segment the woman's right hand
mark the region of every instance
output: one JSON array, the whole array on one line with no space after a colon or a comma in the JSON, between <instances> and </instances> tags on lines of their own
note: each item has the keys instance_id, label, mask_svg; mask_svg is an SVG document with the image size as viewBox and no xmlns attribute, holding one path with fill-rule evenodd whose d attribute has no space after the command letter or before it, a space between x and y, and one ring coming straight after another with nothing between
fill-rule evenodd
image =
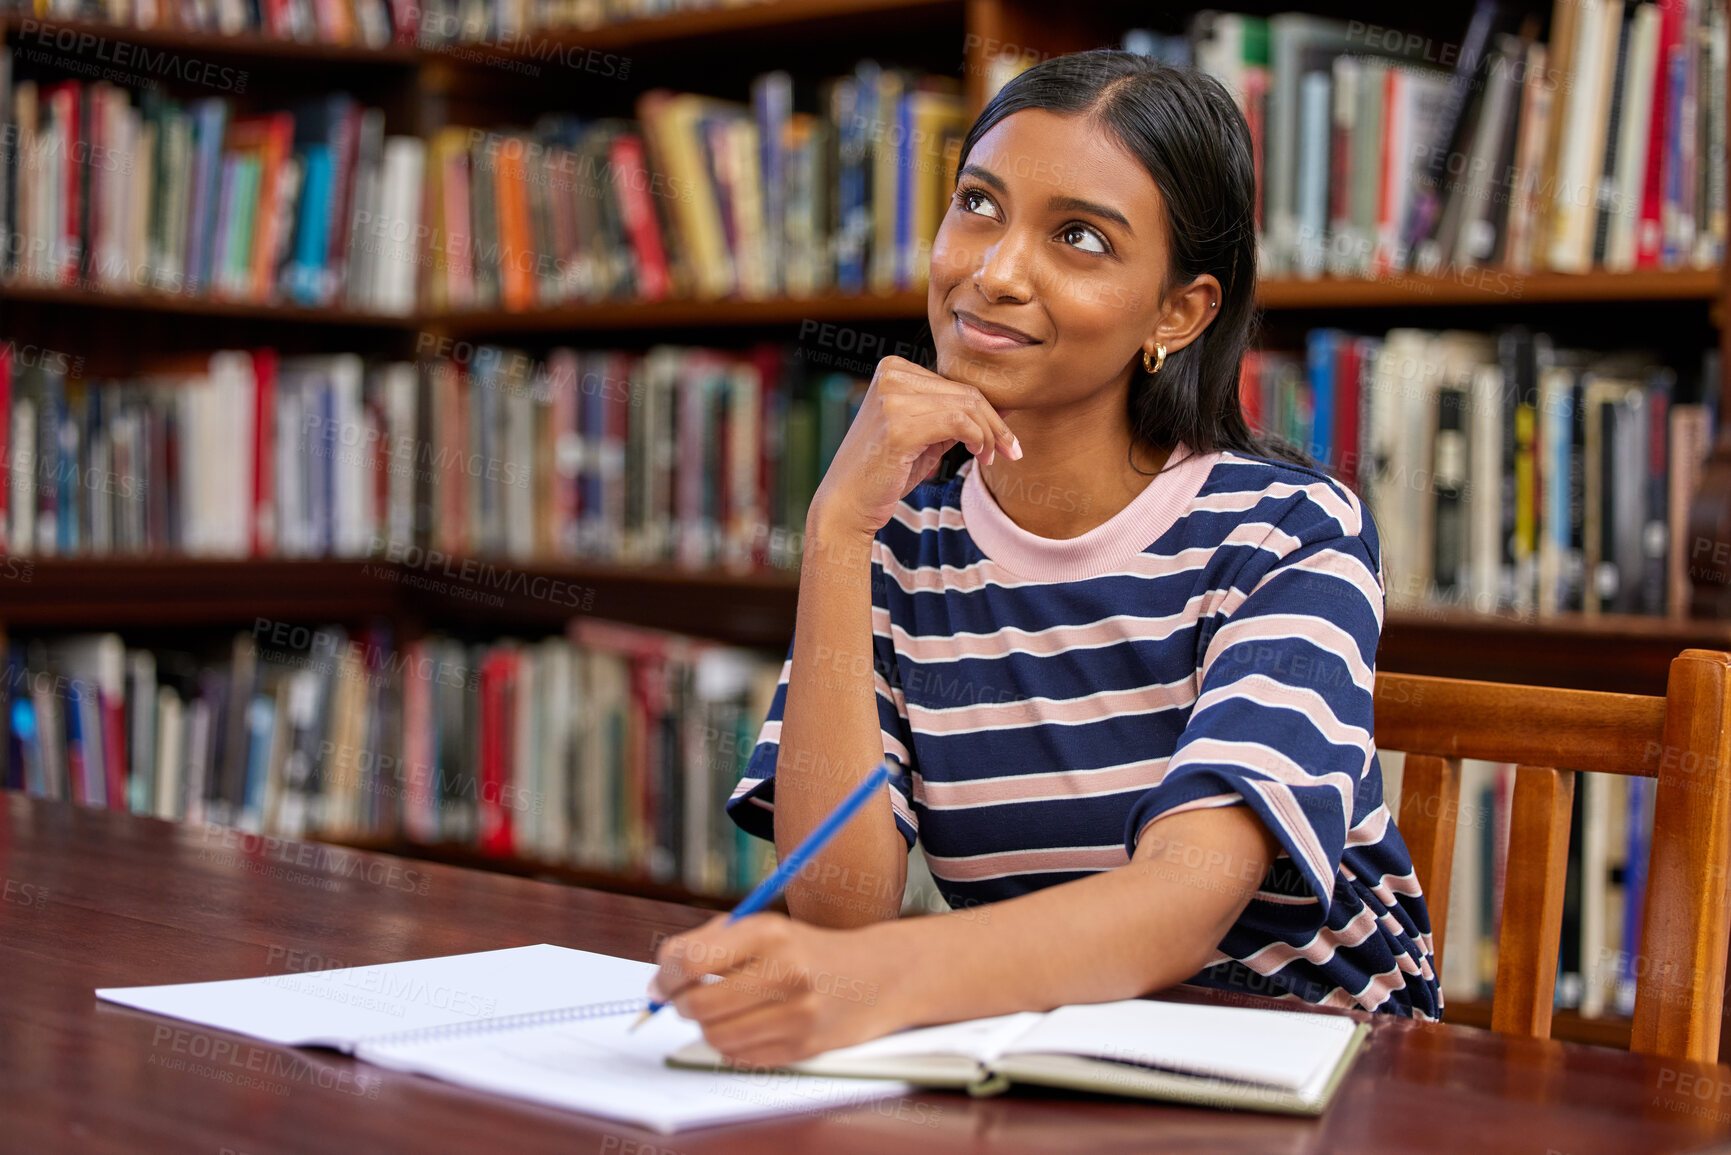
<instances>
[{"instance_id":1,"label":"woman's right hand","mask_svg":"<svg viewBox=\"0 0 1731 1155\"><path fill-rule=\"evenodd\" d=\"M890 518L897 503L923 481L952 446L961 443L988 465L998 449L1014 460L1023 455L1016 437L977 387L948 379L896 355L880 360L867 393L813 499L808 522L823 518L827 523L873 536Z\"/></svg>"}]
</instances>

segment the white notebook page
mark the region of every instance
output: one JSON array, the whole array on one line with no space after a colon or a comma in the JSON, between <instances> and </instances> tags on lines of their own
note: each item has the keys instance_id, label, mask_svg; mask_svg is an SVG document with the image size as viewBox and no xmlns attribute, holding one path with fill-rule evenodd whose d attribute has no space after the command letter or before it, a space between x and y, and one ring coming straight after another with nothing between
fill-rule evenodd
<instances>
[{"instance_id":1,"label":"white notebook page","mask_svg":"<svg viewBox=\"0 0 1731 1155\"><path fill-rule=\"evenodd\" d=\"M694 1127L797 1112L844 1110L856 1104L913 1091L908 1083L886 1080L781 1075L764 1072L715 1072L667 1067L666 1055L701 1038L699 1027L667 1008L632 1033L633 1014L404 1044L364 1044L357 1053L367 1061L476 1088L645 1126L666 1133Z\"/></svg>"},{"instance_id":2,"label":"white notebook page","mask_svg":"<svg viewBox=\"0 0 1731 1155\"><path fill-rule=\"evenodd\" d=\"M1316 1079L1319 1069L1336 1063L1350 1042L1358 1024L1348 1017L1279 1010L1188 1004L1142 1000L1127 1000L1113 1003L1065 1006L1054 1010L1008 1048L1007 1053L1058 1053L1094 1057L1250 1082L1296 1091Z\"/></svg>"}]
</instances>

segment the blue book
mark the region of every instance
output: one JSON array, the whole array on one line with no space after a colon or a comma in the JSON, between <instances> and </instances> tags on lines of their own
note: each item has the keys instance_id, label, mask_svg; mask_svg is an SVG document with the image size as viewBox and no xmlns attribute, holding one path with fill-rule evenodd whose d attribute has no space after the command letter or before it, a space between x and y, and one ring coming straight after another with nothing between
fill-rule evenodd
<instances>
[{"instance_id":1,"label":"blue book","mask_svg":"<svg viewBox=\"0 0 1731 1155\"><path fill-rule=\"evenodd\" d=\"M317 305L322 299L323 272L328 250L329 206L332 194L333 168L329 145L317 143L306 145L303 153L304 173L293 252L286 291L292 300L303 305Z\"/></svg>"},{"instance_id":2,"label":"blue book","mask_svg":"<svg viewBox=\"0 0 1731 1155\"><path fill-rule=\"evenodd\" d=\"M258 694L252 700L246 713L247 737L247 758L240 825L247 830L261 830L268 771L276 721L276 706L274 698L266 694Z\"/></svg>"},{"instance_id":3,"label":"blue book","mask_svg":"<svg viewBox=\"0 0 1731 1155\"><path fill-rule=\"evenodd\" d=\"M1339 340L1342 335L1338 329L1311 329L1307 335L1307 365L1312 407L1309 436L1303 446L1324 468L1332 466L1335 378Z\"/></svg>"},{"instance_id":4,"label":"blue book","mask_svg":"<svg viewBox=\"0 0 1731 1155\"><path fill-rule=\"evenodd\" d=\"M52 481L56 494L56 548L60 554L69 554L78 550L80 543L80 489L78 482L81 473L80 454L80 433L77 420L71 412L58 375L47 375L46 380L55 424L57 453Z\"/></svg>"},{"instance_id":5,"label":"blue book","mask_svg":"<svg viewBox=\"0 0 1731 1155\"><path fill-rule=\"evenodd\" d=\"M858 63L852 86L853 105L852 114L841 121L843 185L841 192L843 229L846 237L846 281L839 287L848 292L862 291L865 284L869 244L872 233L872 196L875 153L869 131L879 122L878 97L882 69L874 61L866 60ZM845 271L838 266L838 278ZM850 170L853 187L848 185Z\"/></svg>"},{"instance_id":6,"label":"blue book","mask_svg":"<svg viewBox=\"0 0 1731 1155\"><path fill-rule=\"evenodd\" d=\"M1326 263L1326 237L1328 214L1332 84L1330 72L1316 71L1304 75L1301 81L1299 118L1300 138L1296 185L1296 271L1302 276L1314 277L1320 275Z\"/></svg>"},{"instance_id":7,"label":"blue book","mask_svg":"<svg viewBox=\"0 0 1731 1155\"><path fill-rule=\"evenodd\" d=\"M216 237L214 231L221 176L221 161L228 111L227 102L220 98L208 98L193 105L194 150L186 273L186 292L201 293L209 283Z\"/></svg>"},{"instance_id":8,"label":"blue book","mask_svg":"<svg viewBox=\"0 0 1731 1155\"><path fill-rule=\"evenodd\" d=\"M1633 1013L1633 993L1640 961L1641 935L1647 880L1654 784L1643 778L1629 778L1627 782L1627 848L1624 869L1624 893L1621 968L1616 994L1616 1009L1623 1013Z\"/></svg>"},{"instance_id":9,"label":"blue book","mask_svg":"<svg viewBox=\"0 0 1731 1155\"><path fill-rule=\"evenodd\" d=\"M792 81L787 71L777 70L758 76L752 85L752 99L758 127L761 186L770 292L776 295L785 291L784 232L785 228L784 175L785 164L782 135L791 112L792 98Z\"/></svg>"},{"instance_id":10,"label":"blue book","mask_svg":"<svg viewBox=\"0 0 1731 1155\"><path fill-rule=\"evenodd\" d=\"M1555 600L1558 610L1566 607L1569 601L1567 567L1570 545L1570 487L1568 483L1572 466L1572 440L1573 396L1565 388L1541 399L1543 428L1540 434L1541 451L1546 458L1540 475L1548 481L1542 486L1546 510L1544 527L1548 538L1548 545L1557 560Z\"/></svg>"},{"instance_id":11,"label":"blue book","mask_svg":"<svg viewBox=\"0 0 1731 1155\"><path fill-rule=\"evenodd\" d=\"M11 703L11 730L16 737L21 764L20 781L27 794L33 797L46 797L48 793L44 753L37 712L25 690ZM15 685L26 685L27 681L21 678Z\"/></svg>"}]
</instances>

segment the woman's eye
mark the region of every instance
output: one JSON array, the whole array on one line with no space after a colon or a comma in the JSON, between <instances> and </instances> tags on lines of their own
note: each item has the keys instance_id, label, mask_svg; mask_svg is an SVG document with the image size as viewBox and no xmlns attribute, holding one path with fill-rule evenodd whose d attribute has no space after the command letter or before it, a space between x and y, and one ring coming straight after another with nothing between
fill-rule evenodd
<instances>
[{"instance_id":1,"label":"woman's eye","mask_svg":"<svg viewBox=\"0 0 1731 1155\"><path fill-rule=\"evenodd\" d=\"M997 215L995 206L989 197L978 189L964 189L957 194L957 202L964 212L973 213L990 217L995 219Z\"/></svg>"},{"instance_id":2,"label":"woman's eye","mask_svg":"<svg viewBox=\"0 0 1731 1155\"><path fill-rule=\"evenodd\" d=\"M1103 240L1095 230L1079 224L1072 224L1065 227L1060 235L1064 243L1072 245L1082 251L1105 254L1108 250Z\"/></svg>"}]
</instances>

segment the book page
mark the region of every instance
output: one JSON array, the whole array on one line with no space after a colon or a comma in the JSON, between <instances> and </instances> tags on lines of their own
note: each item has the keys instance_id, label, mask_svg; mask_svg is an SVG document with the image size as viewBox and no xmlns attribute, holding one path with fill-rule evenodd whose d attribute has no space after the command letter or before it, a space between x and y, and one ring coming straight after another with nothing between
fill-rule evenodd
<instances>
[{"instance_id":1,"label":"book page","mask_svg":"<svg viewBox=\"0 0 1731 1155\"><path fill-rule=\"evenodd\" d=\"M1134 1000L1111 1003L1060 1007L1048 1014L1005 1052L1011 1054L1068 1054L1238 1080L1296 1091L1316 1079L1320 1068L1334 1066L1348 1045L1358 1024L1348 1017L1278 1010Z\"/></svg>"},{"instance_id":2,"label":"book page","mask_svg":"<svg viewBox=\"0 0 1731 1155\"><path fill-rule=\"evenodd\" d=\"M668 1008L632 1032L635 1013L495 1032L476 1032L439 1041L398 1044L362 1044L356 1055L367 1061L521 1099L643 1125L665 1133L696 1126L808 1111L848 1109L859 1103L910 1092L914 1088L902 1081L849 1078L836 1079L752 1071L713 1071L672 1068L663 1062L668 1054L701 1038L700 1027Z\"/></svg>"},{"instance_id":3,"label":"book page","mask_svg":"<svg viewBox=\"0 0 1731 1155\"><path fill-rule=\"evenodd\" d=\"M348 1051L358 1039L406 1030L471 1022L487 1018L644 996L655 965L546 944L360 967L299 971L254 978L157 986L97 989L99 999L281 1044L329 1046Z\"/></svg>"},{"instance_id":4,"label":"book page","mask_svg":"<svg viewBox=\"0 0 1731 1155\"><path fill-rule=\"evenodd\" d=\"M909 1029L863 1043L826 1052L807 1061L813 1064L843 1063L851 1060L919 1056L955 1055L973 1059L988 1065L1044 1017L1039 1013L1023 1012L930 1027Z\"/></svg>"}]
</instances>

